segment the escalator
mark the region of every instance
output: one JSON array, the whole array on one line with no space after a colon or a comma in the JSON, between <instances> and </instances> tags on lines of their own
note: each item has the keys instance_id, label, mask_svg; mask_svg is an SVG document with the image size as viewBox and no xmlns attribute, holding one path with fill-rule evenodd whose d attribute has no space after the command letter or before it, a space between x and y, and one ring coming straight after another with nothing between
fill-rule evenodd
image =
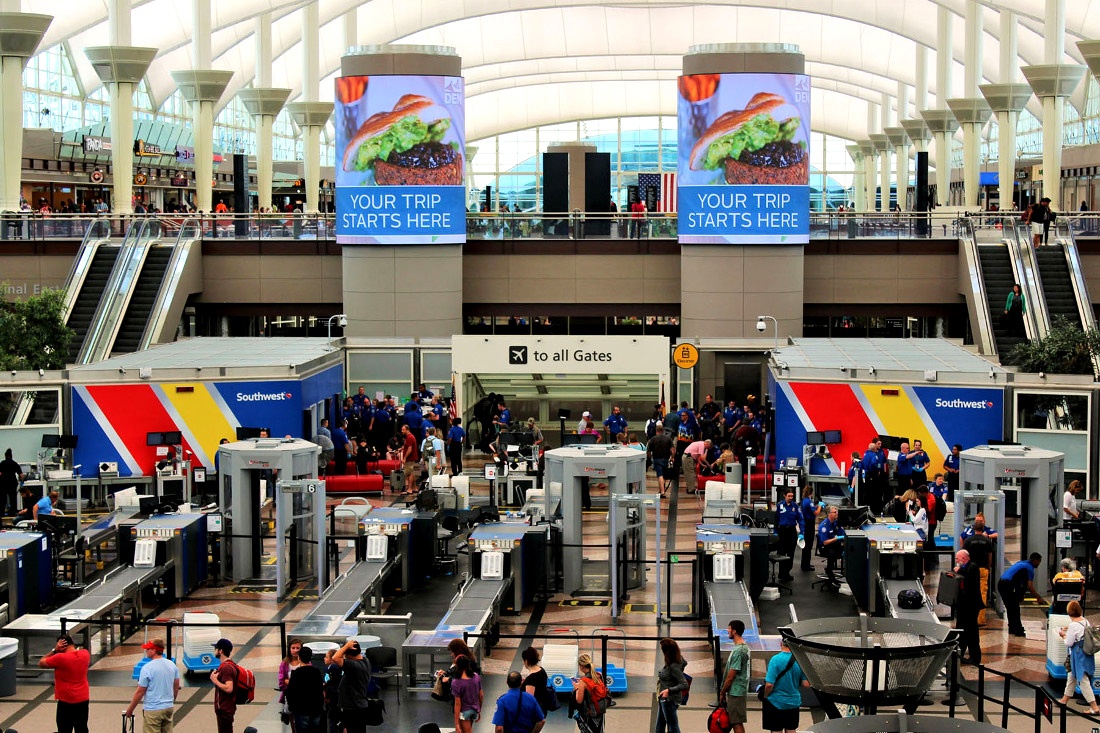
<instances>
[{"instance_id":1,"label":"escalator","mask_svg":"<svg viewBox=\"0 0 1100 733\"><path fill-rule=\"evenodd\" d=\"M977 251L985 297L996 346L996 351L1002 364L1009 364L1011 350L1018 344L1026 340L1023 336L1010 336L1002 318L1006 299L1016 280L1012 261L1008 248L1005 244L979 244Z\"/></svg>"},{"instance_id":2,"label":"escalator","mask_svg":"<svg viewBox=\"0 0 1100 733\"><path fill-rule=\"evenodd\" d=\"M1035 258L1042 287L1042 292L1052 326L1060 316L1079 327L1083 325L1063 244L1059 242L1035 248Z\"/></svg>"},{"instance_id":3,"label":"escalator","mask_svg":"<svg viewBox=\"0 0 1100 733\"><path fill-rule=\"evenodd\" d=\"M100 244L96 249L83 281L75 298L67 322L68 327L74 331L69 347L65 363L71 364L76 363L90 326L104 293L121 248L113 245Z\"/></svg>"},{"instance_id":4,"label":"escalator","mask_svg":"<svg viewBox=\"0 0 1100 733\"><path fill-rule=\"evenodd\" d=\"M143 262L140 273L133 287L125 313L111 349L112 355L137 351L142 348L142 338L161 289L174 249L172 245L157 244L151 246Z\"/></svg>"}]
</instances>

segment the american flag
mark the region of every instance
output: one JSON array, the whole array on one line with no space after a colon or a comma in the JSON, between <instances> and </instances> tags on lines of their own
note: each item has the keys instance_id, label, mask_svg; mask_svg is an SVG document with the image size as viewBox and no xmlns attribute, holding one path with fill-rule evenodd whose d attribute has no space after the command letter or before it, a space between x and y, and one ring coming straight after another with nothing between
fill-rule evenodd
<instances>
[{"instance_id":1,"label":"american flag","mask_svg":"<svg viewBox=\"0 0 1100 733\"><path fill-rule=\"evenodd\" d=\"M456 378L454 373L452 373L451 389L449 403L448 407L451 421L460 416L459 415L456 388Z\"/></svg>"},{"instance_id":2,"label":"american flag","mask_svg":"<svg viewBox=\"0 0 1100 733\"><path fill-rule=\"evenodd\" d=\"M640 194L644 197L646 189L651 186L656 187L658 203L657 212L675 213L677 209L677 192L676 173L644 173L638 175L638 183Z\"/></svg>"}]
</instances>

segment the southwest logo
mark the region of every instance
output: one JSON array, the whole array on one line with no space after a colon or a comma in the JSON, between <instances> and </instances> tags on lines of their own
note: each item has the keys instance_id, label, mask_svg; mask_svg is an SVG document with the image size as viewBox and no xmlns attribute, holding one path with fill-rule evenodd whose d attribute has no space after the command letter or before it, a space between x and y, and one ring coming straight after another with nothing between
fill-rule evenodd
<instances>
[{"instance_id":1,"label":"southwest logo","mask_svg":"<svg viewBox=\"0 0 1100 733\"><path fill-rule=\"evenodd\" d=\"M292 394L288 392L282 393L264 393L257 391L257 392L246 394L240 392L236 393L236 402L259 402L284 401L292 399Z\"/></svg>"},{"instance_id":2,"label":"southwest logo","mask_svg":"<svg viewBox=\"0 0 1100 733\"><path fill-rule=\"evenodd\" d=\"M935 407L939 408L958 409L971 409L978 410L993 409L996 405L991 401L975 401L959 399L947 400L940 398L936 398L935 403Z\"/></svg>"}]
</instances>

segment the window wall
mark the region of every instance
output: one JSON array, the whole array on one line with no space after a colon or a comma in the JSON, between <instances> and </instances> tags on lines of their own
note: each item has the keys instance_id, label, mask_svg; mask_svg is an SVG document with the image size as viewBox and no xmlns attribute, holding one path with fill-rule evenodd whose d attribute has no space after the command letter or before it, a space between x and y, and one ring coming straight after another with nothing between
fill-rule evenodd
<instances>
[{"instance_id":1,"label":"window wall","mask_svg":"<svg viewBox=\"0 0 1100 733\"><path fill-rule=\"evenodd\" d=\"M105 85L86 95L73 71L73 65L65 47L59 44L46 49L30 59L23 73L23 125L27 128L45 128L66 133L109 121L109 98ZM255 154L255 136L253 122L239 98L233 97L216 117L214 129L215 152ZM190 127L192 123L191 108L177 90L158 104L152 98L143 79L136 88L133 99L135 121L157 121ZM285 109L276 119L274 126L273 155L275 160L303 160L301 133ZM331 120L321 140L321 165L333 166L335 149Z\"/></svg>"},{"instance_id":2,"label":"window wall","mask_svg":"<svg viewBox=\"0 0 1100 733\"><path fill-rule=\"evenodd\" d=\"M498 210L507 205L509 209L529 211L541 208L542 154L555 144L581 141L595 146L596 151L611 154L612 196L620 210L626 207L628 186L637 185L638 173L675 173L677 169L677 119L670 116L652 116L587 120L543 126L468 142L477 151L469 159L468 206L480 207L488 187L492 188L491 208ZM850 141L816 132L811 134L811 205L814 210L833 209L852 197L854 166L844 146Z\"/></svg>"}]
</instances>

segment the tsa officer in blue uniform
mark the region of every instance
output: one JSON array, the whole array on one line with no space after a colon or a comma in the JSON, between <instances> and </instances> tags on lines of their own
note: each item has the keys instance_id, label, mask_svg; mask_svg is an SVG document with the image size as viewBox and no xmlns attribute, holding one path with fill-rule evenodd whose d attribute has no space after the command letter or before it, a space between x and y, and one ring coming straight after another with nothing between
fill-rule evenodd
<instances>
[{"instance_id":1,"label":"tsa officer in blue uniform","mask_svg":"<svg viewBox=\"0 0 1100 733\"><path fill-rule=\"evenodd\" d=\"M1029 592L1038 599L1042 599L1033 586L1035 569L1042 563L1042 556L1038 553L1032 553L1027 560L1022 560L1015 563L1007 569L998 581L997 590L1005 609L1005 614L1008 621L1008 630L1011 635L1018 636L1025 636L1025 631L1020 616L1020 604L1025 595Z\"/></svg>"},{"instance_id":2,"label":"tsa officer in blue uniform","mask_svg":"<svg viewBox=\"0 0 1100 733\"><path fill-rule=\"evenodd\" d=\"M620 442L620 434L625 433L628 423L619 406L613 406L612 414L605 419L604 424L608 432L608 440L609 444L614 444Z\"/></svg>"},{"instance_id":3,"label":"tsa officer in blue uniform","mask_svg":"<svg viewBox=\"0 0 1100 733\"><path fill-rule=\"evenodd\" d=\"M870 445L862 459L861 466L865 480L866 492L865 499L873 514L881 515L888 487L888 476L886 472L886 460L881 441L876 438Z\"/></svg>"},{"instance_id":4,"label":"tsa officer in blue uniform","mask_svg":"<svg viewBox=\"0 0 1100 733\"><path fill-rule=\"evenodd\" d=\"M819 524L817 536L821 552L827 559L825 571L829 582L828 586L831 590L838 591L841 585L835 574L837 560L842 556L843 550L844 529L839 525L839 511L837 506L829 506L827 518Z\"/></svg>"},{"instance_id":5,"label":"tsa officer in blue uniform","mask_svg":"<svg viewBox=\"0 0 1100 733\"><path fill-rule=\"evenodd\" d=\"M930 459L927 453L923 449L921 440L918 439L913 441L913 445L909 460L912 471L912 479L914 488L928 484L927 468L930 463Z\"/></svg>"},{"instance_id":6,"label":"tsa officer in blue uniform","mask_svg":"<svg viewBox=\"0 0 1100 733\"><path fill-rule=\"evenodd\" d=\"M808 485L803 488L803 496L800 506L802 514L802 533L805 545L802 551L801 570L807 572L812 571L814 568L811 562L816 535L816 520L823 504L816 504L813 500L813 488Z\"/></svg>"},{"instance_id":7,"label":"tsa officer in blue uniform","mask_svg":"<svg viewBox=\"0 0 1100 733\"><path fill-rule=\"evenodd\" d=\"M723 421L725 433L725 440L732 443L732 438L734 433L739 426L743 418L743 412L738 406L734 400L730 400L727 406L723 412Z\"/></svg>"},{"instance_id":8,"label":"tsa officer in blue uniform","mask_svg":"<svg viewBox=\"0 0 1100 733\"><path fill-rule=\"evenodd\" d=\"M954 501L954 496L959 484L960 455L962 448L961 444L956 444L952 446L951 452L944 460L943 465L946 481L948 488L947 496L949 501Z\"/></svg>"},{"instance_id":9,"label":"tsa officer in blue uniform","mask_svg":"<svg viewBox=\"0 0 1100 733\"><path fill-rule=\"evenodd\" d=\"M779 563L779 581L792 581L793 557L796 549L797 537L802 531L803 525L801 508L795 500L795 495L793 491L788 489L785 494L784 500L779 503L776 510L776 529L778 540L776 548L777 554L786 558Z\"/></svg>"}]
</instances>

